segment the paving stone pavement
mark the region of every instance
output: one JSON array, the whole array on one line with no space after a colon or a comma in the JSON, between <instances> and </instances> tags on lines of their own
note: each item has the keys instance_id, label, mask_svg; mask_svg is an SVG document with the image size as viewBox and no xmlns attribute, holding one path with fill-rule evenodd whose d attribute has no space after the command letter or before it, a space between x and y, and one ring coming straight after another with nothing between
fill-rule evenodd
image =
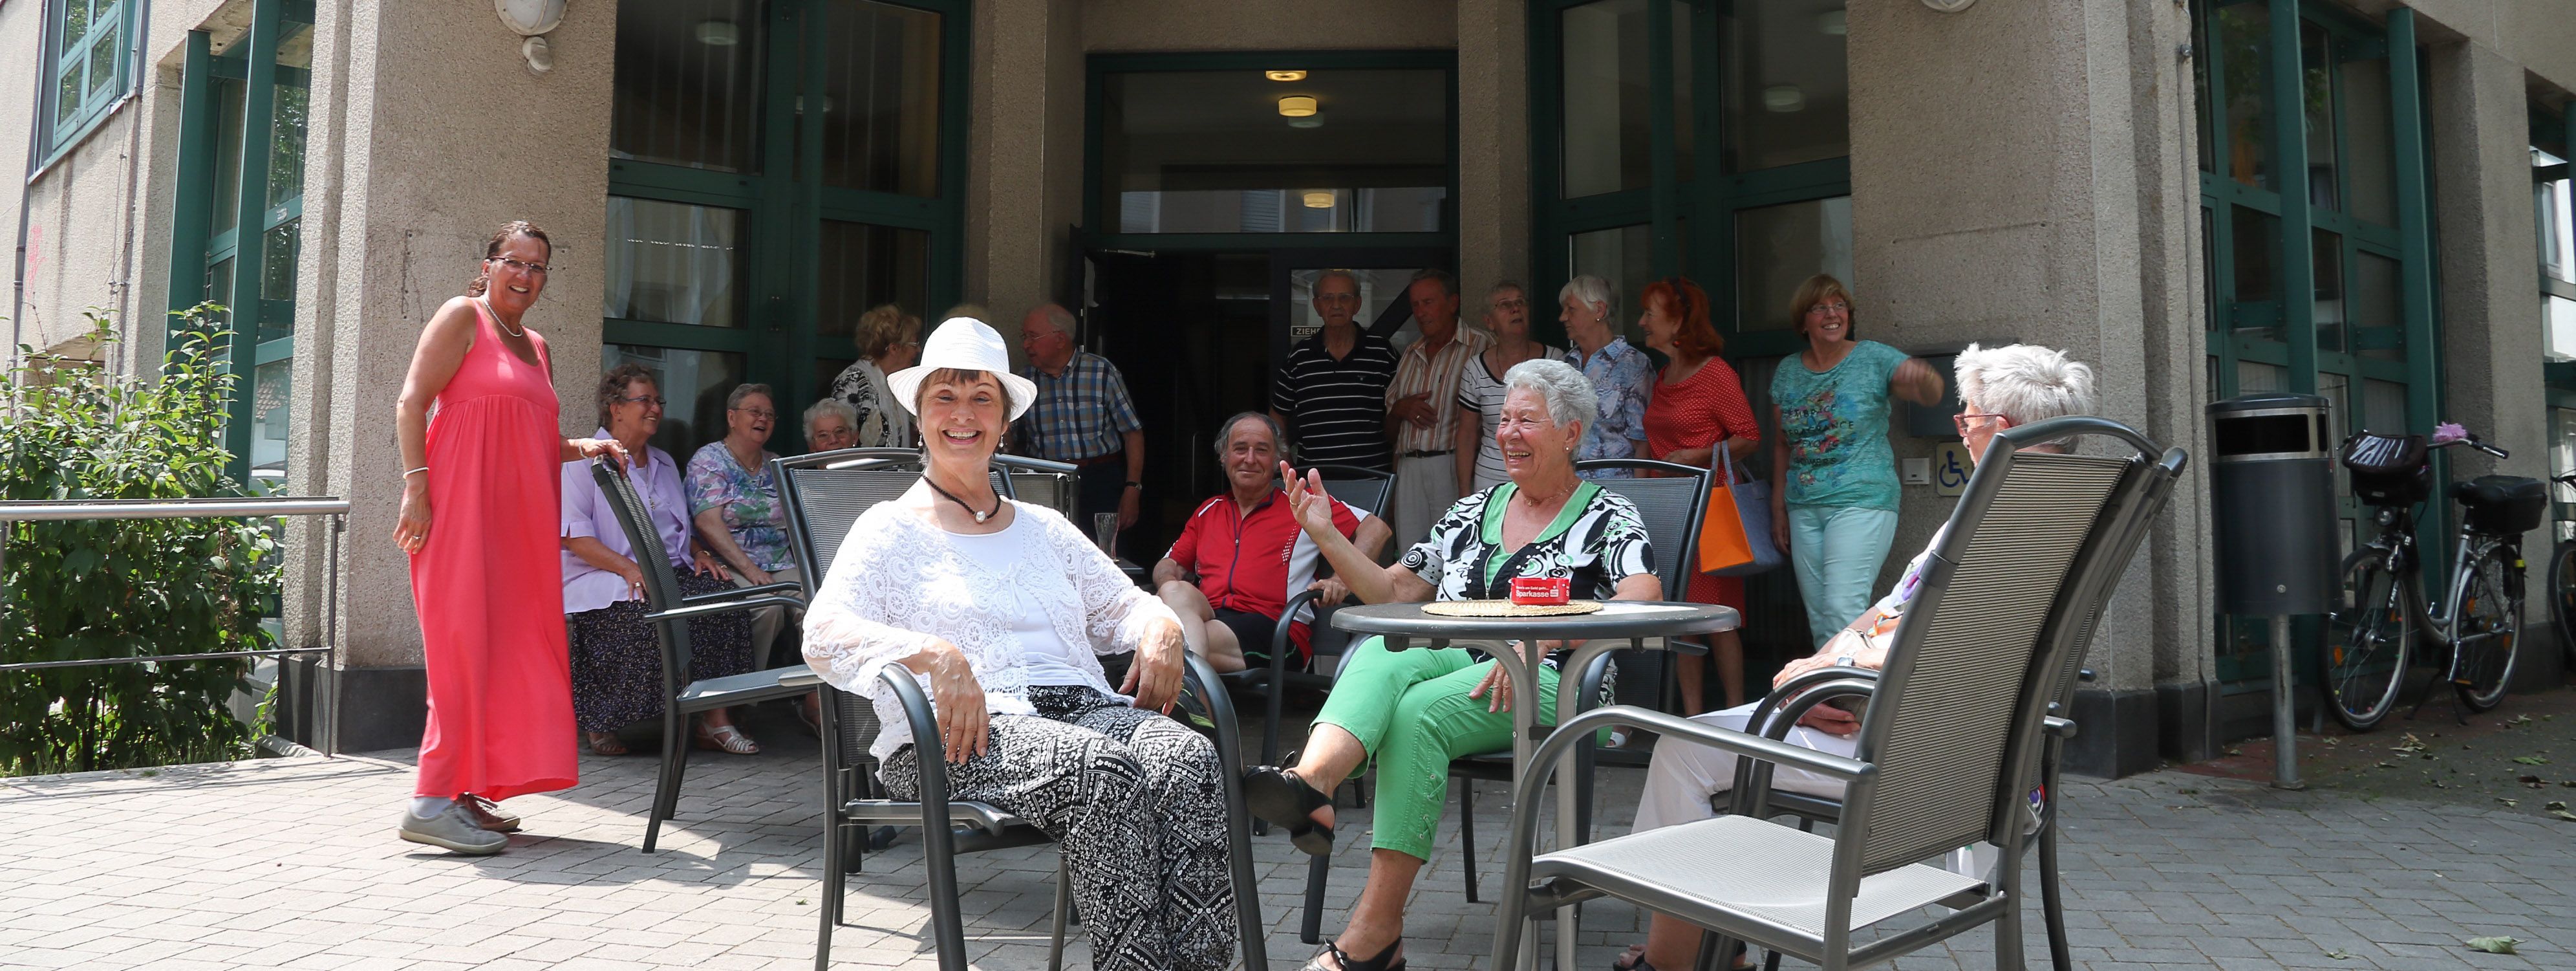
<instances>
[{"instance_id":1,"label":"paving stone pavement","mask_svg":"<svg viewBox=\"0 0 2576 971\"><path fill-rule=\"evenodd\" d=\"M638 853L653 778L651 758L584 758L581 787L509 803L528 823L505 855L466 859L396 841L392 828L411 784L410 752L262 760L129 772L0 780L0 967L442 969L810 968L817 925L820 786L813 742L773 727L756 732L770 747L756 758L699 754L660 853ZM2326 793L2281 793L2253 784L2165 771L2113 782L2069 782L2065 835L2069 920L2077 965L2086 969L2245 968L2576 968L2576 825L2524 814ZM1043 969L1055 855L1044 847L967 855L960 867L973 963L985 969ZM908 838L869 861L851 885L847 925L835 934L835 968L931 968L917 839ZM1407 951L1412 965L1432 971L1486 967L1493 910L1462 897L1458 827L1449 819L1409 910ZM1276 833L1255 842L1270 960L1287 971L1317 950L1296 939L1306 862ZM1364 877L1366 810L1345 812L1322 925L1339 928ZM1643 931L1633 908L1599 901L1584 908L1581 965L1597 970ZM1476 847L1485 890L1495 890L1506 793L1490 783L1479 790ZM1992 967L1992 933L1978 933L1893 965L1905 970ZM1639 772L1609 769L1599 792L1603 833L1623 832L1632 814ZM2518 956L2471 952L2460 941L2485 934L2521 938ZM2035 904L2029 927L2032 961L2046 966ZM1089 966L1077 932L1067 966Z\"/></svg>"}]
</instances>

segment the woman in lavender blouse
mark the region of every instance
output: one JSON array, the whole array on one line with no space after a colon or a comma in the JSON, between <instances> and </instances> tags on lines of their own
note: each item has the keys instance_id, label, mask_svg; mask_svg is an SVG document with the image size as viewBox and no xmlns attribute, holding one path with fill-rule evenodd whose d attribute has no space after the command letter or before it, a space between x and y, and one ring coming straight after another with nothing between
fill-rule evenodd
<instances>
[{"instance_id":1,"label":"woman in lavender blouse","mask_svg":"<svg viewBox=\"0 0 2576 971\"><path fill-rule=\"evenodd\" d=\"M562 571L576 722L594 753L615 756L629 751L616 732L626 725L660 717L665 703L660 646L647 615L643 574L607 496L599 489L587 460L562 465ZM709 594L731 589L724 565L691 541L688 503L677 464L667 452L646 444L661 423L664 401L650 372L633 362L609 371L598 387L599 439L615 438L636 461L631 475L686 595ZM751 618L735 613L690 621L691 681L751 671ZM699 746L744 754L758 751L720 708L703 714L696 733Z\"/></svg>"}]
</instances>

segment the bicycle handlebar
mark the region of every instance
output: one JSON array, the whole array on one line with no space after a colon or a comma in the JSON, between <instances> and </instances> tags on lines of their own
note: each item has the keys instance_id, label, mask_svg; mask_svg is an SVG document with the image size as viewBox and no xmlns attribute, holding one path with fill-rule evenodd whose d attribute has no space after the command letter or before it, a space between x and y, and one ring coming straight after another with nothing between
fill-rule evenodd
<instances>
[{"instance_id":1,"label":"bicycle handlebar","mask_svg":"<svg viewBox=\"0 0 2576 971\"><path fill-rule=\"evenodd\" d=\"M2432 449L2464 444L2499 459L2509 459L2510 455L2508 450L2487 443L2474 433L2467 433L2464 438L2433 444Z\"/></svg>"}]
</instances>

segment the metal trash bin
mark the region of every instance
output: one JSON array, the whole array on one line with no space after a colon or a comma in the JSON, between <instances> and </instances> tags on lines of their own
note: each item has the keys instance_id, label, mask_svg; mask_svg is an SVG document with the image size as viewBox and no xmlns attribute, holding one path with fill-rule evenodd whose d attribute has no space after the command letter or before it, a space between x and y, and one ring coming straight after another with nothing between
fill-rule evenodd
<instances>
[{"instance_id":1,"label":"metal trash bin","mask_svg":"<svg viewBox=\"0 0 2576 971\"><path fill-rule=\"evenodd\" d=\"M2212 511L2217 543L2216 595L2221 612L2248 615L2323 614L2331 610L2339 550L2333 455L2338 438L2330 433L2327 400L2314 395L2263 392L2212 403L2206 409L2212 432Z\"/></svg>"},{"instance_id":2,"label":"metal trash bin","mask_svg":"<svg viewBox=\"0 0 2576 971\"><path fill-rule=\"evenodd\" d=\"M2216 597L2220 611L2242 615L2269 615L2272 652L2275 787L2304 789L2297 772L2291 615L2328 613L2333 609L2339 553L2333 459L2336 437L2331 434L2327 399L2312 395L2266 391L2213 403L2205 409L2211 425L2212 514L2217 546Z\"/></svg>"}]
</instances>

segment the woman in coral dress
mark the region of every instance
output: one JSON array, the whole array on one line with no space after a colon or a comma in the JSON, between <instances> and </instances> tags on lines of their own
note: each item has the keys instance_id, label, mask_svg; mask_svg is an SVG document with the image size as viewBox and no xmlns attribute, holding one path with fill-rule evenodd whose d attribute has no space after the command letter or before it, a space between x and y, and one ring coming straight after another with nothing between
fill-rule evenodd
<instances>
[{"instance_id":1,"label":"woman in coral dress","mask_svg":"<svg viewBox=\"0 0 2576 971\"><path fill-rule=\"evenodd\" d=\"M1744 481L1743 463L1759 443L1760 430L1735 370L1719 356L1723 343L1710 321L1706 293L1686 279L1677 277L1649 285L1640 299L1645 308L1640 323L1649 347L1662 353L1671 361L1660 374L1643 421L1650 455L1662 460L1704 467L1724 468L1713 449L1724 446L1733 454L1738 481ZM1743 654L1739 633L1727 630L1711 637L1727 708L1744 703ZM1745 609L1745 580L1698 573L1694 570L1686 596L1689 601ZM1677 658L1676 672L1685 716L1706 711L1702 687L1707 658L1683 654Z\"/></svg>"},{"instance_id":2,"label":"woman in coral dress","mask_svg":"<svg viewBox=\"0 0 2576 971\"><path fill-rule=\"evenodd\" d=\"M428 708L414 797L397 830L402 839L470 855L503 850L519 822L494 804L515 795L569 788L578 776L561 586L551 581L559 569L559 477L562 462L605 454L627 460L616 442L562 437L546 342L519 321L544 287L552 248L543 231L521 220L507 224L488 241L482 270L465 295L450 299L434 316L419 340L397 407L397 437L405 471L400 517L392 536L411 557L413 589L424 640Z\"/></svg>"}]
</instances>

